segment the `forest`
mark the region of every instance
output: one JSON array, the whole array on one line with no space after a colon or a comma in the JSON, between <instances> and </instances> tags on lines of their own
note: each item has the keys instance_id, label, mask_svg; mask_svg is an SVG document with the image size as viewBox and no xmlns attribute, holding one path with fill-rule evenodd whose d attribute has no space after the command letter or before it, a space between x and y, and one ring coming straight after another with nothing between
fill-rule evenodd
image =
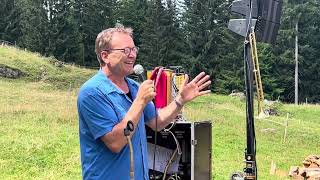
<instances>
[{"instance_id":1,"label":"forest","mask_svg":"<svg viewBox=\"0 0 320 180\"><path fill-rule=\"evenodd\" d=\"M77 0L0 0L0 40L10 42L20 48L39 53L45 56L52 57L64 62L90 68L98 68L99 64L94 51L95 38L100 31L106 28L113 27L117 23L134 28L134 42L140 49L137 61L148 69L152 69L156 66L182 66L186 72L193 76L201 71L211 74L212 82L211 90L216 93L223 94L228 94L233 91L244 92L243 44L244 38L227 29L229 19L233 16L230 12L231 0ZM299 103L320 103L320 97L320 5L320 0L284 0L281 18L281 24L276 43L272 45L258 42L258 54L263 85L266 98L270 100L278 100L290 103L294 102L295 88L295 39L298 35L299 85ZM294 30L298 24L298 31Z\"/></svg>"}]
</instances>

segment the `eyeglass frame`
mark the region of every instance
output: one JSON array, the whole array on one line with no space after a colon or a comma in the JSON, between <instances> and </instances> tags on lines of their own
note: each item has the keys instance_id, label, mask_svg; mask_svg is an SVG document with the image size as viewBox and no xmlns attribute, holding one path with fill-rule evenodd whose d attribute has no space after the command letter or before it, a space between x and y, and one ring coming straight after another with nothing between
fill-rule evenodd
<instances>
[{"instance_id":1,"label":"eyeglass frame","mask_svg":"<svg viewBox=\"0 0 320 180\"><path fill-rule=\"evenodd\" d=\"M130 52L136 52L134 53L138 54L139 50L139 47L135 46L131 48L129 47L122 48L110 49L106 49L101 51L112 51L117 50L121 51L127 56L128 56L132 53ZM126 53L126 49L127 51L128 53ZM134 50L135 48L135 51ZM129 52L128 51L129 49Z\"/></svg>"}]
</instances>

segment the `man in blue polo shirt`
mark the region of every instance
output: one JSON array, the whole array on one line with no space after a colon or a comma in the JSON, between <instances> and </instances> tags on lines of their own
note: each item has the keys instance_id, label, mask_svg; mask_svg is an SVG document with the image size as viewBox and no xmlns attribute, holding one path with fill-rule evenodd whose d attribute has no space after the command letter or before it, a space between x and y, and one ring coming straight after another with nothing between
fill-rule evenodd
<instances>
[{"instance_id":1,"label":"man in blue polo shirt","mask_svg":"<svg viewBox=\"0 0 320 180\"><path fill-rule=\"evenodd\" d=\"M81 88L78 97L79 130L82 172L83 179L87 180L91 179L112 180L130 180L130 153L126 138L124 135L124 130L127 125L128 121L132 121L134 126L134 131L130 135L133 146L134 156L134 180L148 180L148 165L147 144L145 129L145 124L156 130L156 118L157 120L157 129L161 130L174 120L184 104L199 96L210 93L210 90L204 90L210 83L209 76L202 72L188 83L188 75L180 90L179 94L174 101L164 108L156 112L155 107L152 101L156 94L154 90L154 86L153 81L149 80L144 81L139 85L131 79L127 78L128 75L133 73L133 68L139 49L135 46L132 35L132 29L123 27L121 24L117 24L115 28L111 28L104 30L97 35L95 49L100 65L100 69L97 74L87 81Z\"/></svg>"}]
</instances>

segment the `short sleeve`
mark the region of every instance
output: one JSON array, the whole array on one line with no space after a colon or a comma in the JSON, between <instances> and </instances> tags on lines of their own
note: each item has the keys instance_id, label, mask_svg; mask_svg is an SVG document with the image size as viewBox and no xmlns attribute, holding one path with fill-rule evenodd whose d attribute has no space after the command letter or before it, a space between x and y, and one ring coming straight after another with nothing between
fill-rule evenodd
<instances>
[{"instance_id":1,"label":"short sleeve","mask_svg":"<svg viewBox=\"0 0 320 180\"><path fill-rule=\"evenodd\" d=\"M154 102L149 102L146 106L144 110L145 123L146 123L155 118L156 114L156 109L154 104L152 103Z\"/></svg>"},{"instance_id":2,"label":"short sleeve","mask_svg":"<svg viewBox=\"0 0 320 180\"><path fill-rule=\"evenodd\" d=\"M79 114L82 118L82 119L87 125L94 138L97 139L108 133L112 131L113 127L117 124L117 117L115 112L110 102L108 102L108 99L101 97L104 95L95 94L93 95L88 95L82 98L78 101L79 113Z\"/></svg>"}]
</instances>

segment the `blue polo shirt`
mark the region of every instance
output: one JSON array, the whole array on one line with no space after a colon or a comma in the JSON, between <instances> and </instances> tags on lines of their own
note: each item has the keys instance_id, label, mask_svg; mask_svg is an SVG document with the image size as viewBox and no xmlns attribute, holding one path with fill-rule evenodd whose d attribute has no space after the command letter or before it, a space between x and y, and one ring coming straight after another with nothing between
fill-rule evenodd
<instances>
[{"instance_id":1,"label":"blue polo shirt","mask_svg":"<svg viewBox=\"0 0 320 180\"><path fill-rule=\"evenodd\" d=\"M87 81L81 88L79 93L77 102L79 118L79 128L80 144L82 171L83 179L87 180L91 179L108 180L130 180L130 153L128 144L118 153L113 153L103 142L100 137L112 131L113 127L119 123L122 120L132 104L132 100L120 90L106 77L104 73L100 70L97 74ZM135 180L148 180L148 163L147 144L145 128L145 124L156 116L154 105L150 102L145 108L139 122L133 135L132 140L134 155L134 166ZM137 83L131 79L126 78L126 80L130 90L132 98L135 99L139 87Z\"/></svg>"}]
</instances>

